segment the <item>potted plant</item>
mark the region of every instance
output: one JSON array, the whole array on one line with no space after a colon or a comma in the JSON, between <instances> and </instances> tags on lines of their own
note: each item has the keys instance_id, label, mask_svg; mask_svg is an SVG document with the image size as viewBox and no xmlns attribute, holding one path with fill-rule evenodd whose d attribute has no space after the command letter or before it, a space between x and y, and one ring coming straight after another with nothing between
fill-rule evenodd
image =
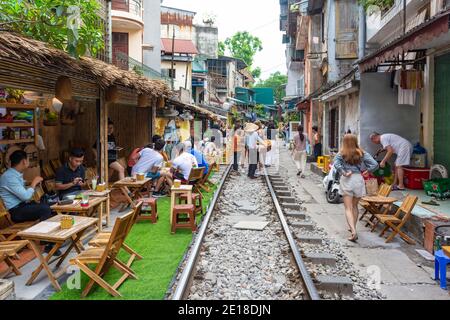
<instances>
[{"instance_id":1,"label":"potted plant","mask_svg":"<svg viewBox=\"0 0 450 320\"><path fill-rule=\"evenodd\" d=\"M7 98L6 99L8 103L20 103L23 98L24 91L22 90L8 88L5 90L7 94Z\"/></svg>"},{"instance_id":2,"label":"potted plant","mask_svg":"<svg viewBox=\"0 0 450 320\"><path fill-rule=\"evenodd\" d=\"M58 123L58 115L55 111L51 111L48 109L45 110L44 119L44 125L47 126L56 126Z\"/></svg>"}]
</instances>

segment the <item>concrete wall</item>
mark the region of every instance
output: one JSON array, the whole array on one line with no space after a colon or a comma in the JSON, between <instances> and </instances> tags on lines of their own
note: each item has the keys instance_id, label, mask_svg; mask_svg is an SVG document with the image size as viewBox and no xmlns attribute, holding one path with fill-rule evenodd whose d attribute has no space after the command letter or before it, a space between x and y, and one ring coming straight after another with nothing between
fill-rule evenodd
<instances>
[{"instance_id":1,"label":"concrete wall","mask_svg":"<svg viewBox=\"0 0 450 320\"><path fill-rule=\"evenodd\" d=\"M390 73L361 73L360 92L360 110L361 146L368 151L374 153L378 147L370 142L369 135L374 131L381 133L394 133L400 135L414 144L420 140L420 101L419 96L416 100L416 106L398 104L398 96L397 89L390 88Z\"/></svg>"},{"instance_id":2,"label":"concrete wall","mask_svg":"<svg viewBox=\"0 0 450 320\"><path fill-rule=\"evenodd\" d=\"M211 58L216 59L218 56L218 28L216 27L205 26L195 25L194 36L194 42L198 50L200 55L206 56L207 58Z\"/></svg>"},{"instance_id":3,"label":"concrete wall","mask_svg":"<svg viewBox=\"0 0 450 320\"><path fill-rule=\"evenodd\" d=\"M187 73L187 85L186 89L190 91L191 91L192 83L192 65L190 61L189 62L179 61L175 61L174 64L176 78L174 84L174 90L179 90L180 87L185 88L186 70L186 66L188 66ZM161 68L164 69L170 69L171 67L171 61L162 61L161 64Z\"/></svg>"},{"instance_id":4,"label":"concrete wall","mask_svg":"<svg viewBox=\"0 0 450 320\"><path fill-rule=\"evenodd\" d=\"M344 113L344 117L343 130L345 134L349 129L354 134L358 136L360 132L359 123L360 112L359 111L359 93L356 93L345 96L343 100Z\"/></svg>"},{"instance_id":5,"label":"concrete wall","mask_svg":"<svg viewBox=\"0 0 450 320\"><path fill-rule=\"evenodd\" d=\"M175 37L176 39L185 40L193 40L194 38L195 29L194 26L181 26L169 24L162 24L161 27L161 38L170 38L170 40L173 36L173 28L175 28Z\"/></svg>"},{"instance_id":6,"label":"concrete wall","mask_svg":"<svg viewBox=\"0 0 450 320\"><path fill-rule=\"evenodd\" d=\"M144 7L144 11L143 16L144 23L143 46L144 44L143 53L143 63L158 72L160 72L161 66L161 43L160 39L161 29L161 0L144 0L143 3ZM150 46L154 49L148 49L144 46Z\"/></svg>"},{"instance_id":7,"label":"concrete wall","mask_svg":"<svg viewBox=\"0 0 450 320\"><path fill-rule=\"evenodd\" d=\"M287 73L288 79L286 87L286 95L289 96L296 96L297 94L297 82L303 74L303 70L299 71L300 70L288 69Z\"/></svg>"}]
</instances>

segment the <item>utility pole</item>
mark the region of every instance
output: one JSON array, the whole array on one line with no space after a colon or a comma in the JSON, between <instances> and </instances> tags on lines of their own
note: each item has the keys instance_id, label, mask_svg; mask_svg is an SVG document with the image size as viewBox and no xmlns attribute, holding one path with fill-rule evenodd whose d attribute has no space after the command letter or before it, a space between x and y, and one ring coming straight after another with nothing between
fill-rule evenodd
<instances>
[{"instance_id":1,"label":"utility pole","mask_svg":"<svg viewBox=\"0 0 450 320\"><path fill-rule=\"evenodd\" d=\"M174 56L175 38L175 24L173 27L172 45L172 52L171 69L171 74L172 72L171 81L171 86L172 92L174 89L174 79L175 75L174 68ZM169 74L170 76L170 73Z\"/></svg>"}]
</instances>

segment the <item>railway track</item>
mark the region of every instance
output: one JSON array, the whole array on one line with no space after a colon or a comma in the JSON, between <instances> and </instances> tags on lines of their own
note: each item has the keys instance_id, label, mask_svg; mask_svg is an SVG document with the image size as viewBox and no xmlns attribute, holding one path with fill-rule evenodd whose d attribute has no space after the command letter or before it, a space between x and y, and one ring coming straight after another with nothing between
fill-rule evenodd
<instances>
[{"instance_id":1,"label":"railway track","mask_svg":"<svg viewBox=\"0 0 450 320\"><path fill-rule=\"evenodd\" d=\"M237 175L229 166L225 171L216 192L198 231L174 279L166 298L174 300L189 299L193 300L214 299L270 299L319 300L320 296L304 262L285 215L284 209L292 212L300 208L298 204L280 202L287 193L277 193L280 189L284 190L283 181L267 174L255 180L250 180L244 175ZM261 230L250 230L246 228L259 228ZM244 222L245 226L238 227Z\"/></svg>"}]
</instances>

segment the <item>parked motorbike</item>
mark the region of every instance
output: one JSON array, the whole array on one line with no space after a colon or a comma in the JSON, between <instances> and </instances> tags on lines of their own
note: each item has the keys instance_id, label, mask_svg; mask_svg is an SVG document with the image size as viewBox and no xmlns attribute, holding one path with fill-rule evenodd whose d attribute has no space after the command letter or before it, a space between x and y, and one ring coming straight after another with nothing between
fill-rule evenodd
<instances>
[{"instance_id":1,"label":"parked motorbike","mask_svg":"<svg viewBox=\"0 0 450 320\"><path fill-rule=\"evenodd\" d=\"M328 174L323 180L323 185L326 191L326 198L329 203L331 203L335 204L340 202L342 197L342 194L340 193L340 189L339 185L340 175L338 171L334 166L335 165L330 164L330 170Z\"/></svg>"}]
</instances>

